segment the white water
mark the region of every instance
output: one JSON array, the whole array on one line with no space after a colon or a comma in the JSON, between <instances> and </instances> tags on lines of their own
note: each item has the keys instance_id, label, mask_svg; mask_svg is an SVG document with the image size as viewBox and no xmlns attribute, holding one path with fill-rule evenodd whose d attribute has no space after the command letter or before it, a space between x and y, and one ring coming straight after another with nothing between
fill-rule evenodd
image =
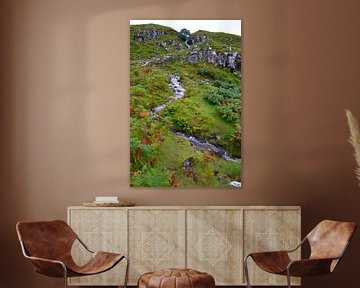
<instances>
[{"instance_id":1,"label":"white water","mask_svg":"<svg viewBox=\"0 0 360 288\"><path fill-rule=\"evenodd\" d=\"M169 86L173 89L174 93L171 97L169 101L152 109L151 111L151 115L154 115L160 112L166 107L174 101L181 99L185 94L185 88L181 85L180 81L180 77L176 75L170 75L170 82Z\"/></svg>"},{"instance_id":2,"label":"white water","mask_svg":"<svg viewBox=\"0 0 360 288\"><path fill-rule=\"evenodd\" d=\"M233 157L227 152L225 148L216 146L217 145L212 144L205 140L201 140L191 135L177 131L173 134L185 137L190 143L192 145L196 147L201 150L206 150L214 153L220 156L224 159L228 161L237 162L241 160L238 158Z\"/></svg>"}]
</instances>

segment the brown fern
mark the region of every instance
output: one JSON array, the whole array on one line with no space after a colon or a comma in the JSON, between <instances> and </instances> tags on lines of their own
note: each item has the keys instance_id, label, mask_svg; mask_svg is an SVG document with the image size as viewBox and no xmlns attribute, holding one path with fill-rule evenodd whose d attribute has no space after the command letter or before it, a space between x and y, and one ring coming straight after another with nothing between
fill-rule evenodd
<instances>
[{"instance_id":1,"label":"brown fern","mask_svg":"<svg viewBox=\"0 0 360 288\"><path fill-rule=\"evenodd\" d=\"M358 123L356 119L352 113L348 110L345 110L349 128L350 132L350 136L348 140L353 147L354 149L354 155L357 166L355 172L356 176L359 181L359 187L360 185L360 132Z\"/></svg>"}]
</instances>

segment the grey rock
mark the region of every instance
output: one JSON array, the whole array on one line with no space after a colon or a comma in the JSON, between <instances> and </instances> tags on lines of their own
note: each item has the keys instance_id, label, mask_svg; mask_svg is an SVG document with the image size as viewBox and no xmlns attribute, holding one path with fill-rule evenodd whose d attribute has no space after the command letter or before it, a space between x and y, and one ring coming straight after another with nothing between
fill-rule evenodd
<instances>
[{"instance_id":1,"label":"grey rock","mask_svg":"<svg viewBox=\"0 0 360 288\"><path fill-rule=\"evenodd\" d=\"M197 49L193 49L188 55L187 59L189 63L193 64L199 61L205 61L223 68L230 68L236 70L241 70L241 57L240 53L236 52L220 52L218 53L209 47L207 48Z\"/></svg>"},{"instance_id":2,"label":"grey rock","mask_svg":"<svg viewBox=\"0 0 360 288\"><path fill-rule=\"evenodd\" d=\"M195 43L202 42L206 40L206 35L197 35L193 38L193 42Z\"/></svg>"},{"instance_id":3,"label":"grey rock","mask_svg":"<svg viewBox=\"0 0 360 288\"><path fill-rule=\"evenodd\" d=\"M189 158L187 159L183 162L183 169L187 170L191 168L193 165L191 160L193 160Z\"/></svg>"},{"instance_id":4,"label":"grey rock","mask_svg":"<svg viewBox=\"0 0 360 288\"><path fill-rule=\"evenodd\" d=\"M146 40L152 40L159 39L165 34L166 34L163 30L155 29L146 29L148 30L143 30L139 32L138 31L134 37L137 42L142 42Z\"/></svg>"},{"instance_id":5,"label":"grey rock","mask_svg":"<svg viewBox=\"0 0 360 288\"><path fill-rule=\"evenodd\" d=\"M191 52L191 53L188 57L188 62L190 62L192 64L196 63L198 60L198 54L195 52Z\"/></svg>"}]
</instances>

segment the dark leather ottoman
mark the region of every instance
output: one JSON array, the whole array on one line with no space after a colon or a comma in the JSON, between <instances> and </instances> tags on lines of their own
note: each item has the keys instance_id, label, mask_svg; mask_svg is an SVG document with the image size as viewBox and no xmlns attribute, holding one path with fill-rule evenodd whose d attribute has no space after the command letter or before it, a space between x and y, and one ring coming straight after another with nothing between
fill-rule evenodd
<instances>
[{"instance_id":1,"label":"dark leather ottoman","mask_svg":"<svg viewBox=\"0 0 360 288\"><path fill-rule=\"evenodd\" d=\"M167 270L162 270L151 272L146 273L141 276L138 281L138 288L215 288L215 281L212 275L204 272L200 272L195 270L189 269L165 269Z\"/></svg>"}]
</instances>

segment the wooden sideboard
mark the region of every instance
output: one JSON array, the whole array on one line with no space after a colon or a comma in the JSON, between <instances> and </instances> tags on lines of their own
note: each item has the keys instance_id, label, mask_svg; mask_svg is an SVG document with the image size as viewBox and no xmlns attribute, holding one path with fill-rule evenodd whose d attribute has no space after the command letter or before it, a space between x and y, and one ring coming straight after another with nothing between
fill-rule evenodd
<instances>
[{"instance_id":1,"label":"wooden sideboard","mask_svg":"<svg viewBox=\"0 0 360 288\"><path fill-rule=\"evenodd\" d=\"M68 207L68 223L91 249L129 254L130 261L129 285L136 285L140 275L146 272L167 268L182 268L186 267L210 273L214 276L217 285L228 285L232 286L245 285L245 280L243 270L243 257L251 252L294 248L301 241L301 208L297 206L164 206L111 207L90 208L82 207ZM122 263L106 273L91 276L70 278L69 285L103 286L110 285L122 285L126 263ZM253 285L286 285L286 277L265 273L255 266L253 261L249 261L250 280ZM79 244L75 243L72 250L73 257L79 264L87 261L89 256ZM300 285L300 280L296 277L291 281L295 285ZM301 253L298 249L293 258L300 258Z\"/></svg>"}]
</instances>

